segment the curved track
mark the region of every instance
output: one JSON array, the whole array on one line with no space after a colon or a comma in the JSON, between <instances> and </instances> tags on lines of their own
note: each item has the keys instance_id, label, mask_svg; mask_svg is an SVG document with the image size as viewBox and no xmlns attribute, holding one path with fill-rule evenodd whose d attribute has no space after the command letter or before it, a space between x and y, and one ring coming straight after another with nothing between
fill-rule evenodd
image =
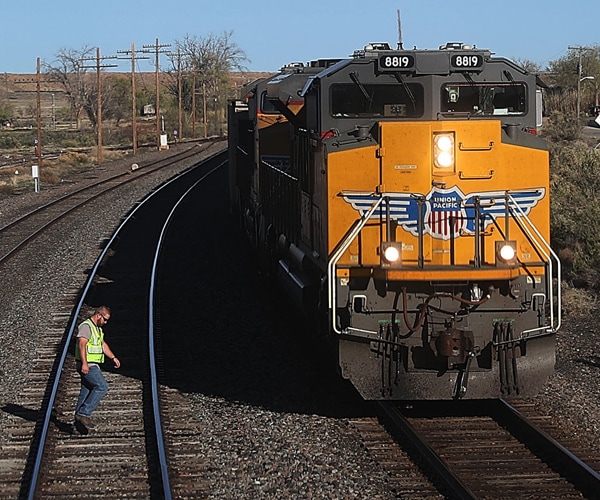
<instances>
[{"instance_id":1,"label":"curved track","mask_svg":"<svg viewBox=\"0 0 600 500\"><path fill-rule=\"evenodd\" d=\"M68 323L67 331L58 342L59 354L53 353L52 342L42 354L35 367L46 390L32 387L31 396L38 401L42 392L44 401L38 418L25 472L22 477L20 498L66 498L118 496L130 498L168 498L170 491L161 431L157 400L156 371L151 365L153 317L151 284L155 281L149 270L157 271L157 247L172 206L200 178L224 163L220 154L168 182L145 199L127 218L106 246L95 266ZM119 307L115 322L115 339L110 342L123 364L120 370L107 373L107 380L113 383L106 402L98 412L98 433L73 427L73 405L79 389L79 376L74 372L72 338L77 325L95 306L106 301L117 303ZM24 453L23 446L6 447L9 453ZM66 302L76 299L74 289ZM65 321L68 314L62 313L62 317L54 319ZM53 378L46 380L48 371L53 371ZM24 407L35 407L37 403L33 402ZM11 429L15 436L22 431ZM103 477L101 485L95 478Z\"/></svg>"},{"instance_id":2,"label":"curved track","mask_svg":"<svg viewBox=\"0 0 600 500\"><path fill-rule=\"evenodd\" d=\"M138 180L142 177L150 175L177 162L197 155L211 146L213 142L209 142L205 145L200 147L194 146L171 156L141 165L139 169L123 172L85 185L79 188L38 207L0 227L0 265L7 260L28 243L61 219L112 189Z\"/></svg>"}]
</instances>

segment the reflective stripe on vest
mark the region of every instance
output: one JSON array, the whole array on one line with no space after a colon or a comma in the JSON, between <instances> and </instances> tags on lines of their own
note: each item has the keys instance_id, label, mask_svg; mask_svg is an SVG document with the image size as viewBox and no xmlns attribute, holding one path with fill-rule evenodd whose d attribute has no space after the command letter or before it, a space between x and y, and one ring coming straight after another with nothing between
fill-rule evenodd
<instances>
[{"instance_id":1,"label":"reflective stripe on vest","mask_svg":"<svg viewBox=\"0 0 600 500\"><path fill-rule=\"evenodd\" d=\"M102 329L95 325L91 319L86 319L80 326L86 324L90 327L91 335L86 345L86 358L88 362L95 363L101 363L104 361L103 344L103 333ZM75 356L76 360L82 360L79 351L79 344L77 341L76 346L76 351Z\"/></svg>"}]
</instances>

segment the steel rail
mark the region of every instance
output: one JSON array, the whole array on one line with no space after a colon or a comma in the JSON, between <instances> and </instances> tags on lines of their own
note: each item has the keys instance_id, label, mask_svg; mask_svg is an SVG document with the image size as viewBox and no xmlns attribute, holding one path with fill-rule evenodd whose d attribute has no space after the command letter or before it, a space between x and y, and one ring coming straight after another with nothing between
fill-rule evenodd
<instances>
[{"instance_id":1,"label":"steel rail","mask_svg":"<svg viewBox=\"0 0 600 500\"><path fill-rule=\"evenodd\" d=\"M452 493L451 498L470 500L480 498L454 474L445 460L422 438L416 430L391 402L385 401L378 401L378 406L385 416L395 428L400 429L402 438L406 439L417 451L420 455L424 457L428 465L432 467L437 477L442 482L445 489Z\"/></svg>"},{"instance_id":2,"label":"steel rail","mask_svg":"<svg viewBox=\"0 0 600 500\"><path fill-rule=\"evenodd\" d=\"M0 233L11 228L48 208L60 203L86 191L110 182L125 176L130 175L130 172L124 172L96 182L78 189L38 207L0 228ZM55 217L45 223L0 257L0 265L21 248L40 234L46 229L60 220L69 214L103 195L116 186L111 186L106 189L86 198L86 199L62 212ZM187 158L191 149L170 157L151 162L142 168L147 168L166 161L176 159ZM154 169L145 171L133 178L131 178L120 184L121 185L136 181L141 177L153 174L162 167L159 167ZM195 151L188 156L194 156L202 151Z\"/></svg>"},{"instance_id":3,"label":"steel rail","mask_svg":"<svg viewBox=\"0 0 600 500\"><path fill-rule=\"evenodd\" d=\"M154 340L155 336L154 325L154 315L155 295L158 267L158 263L165 237L175 213L183 201L201 182L228 163L224 161L205 174L190 187L186 191L173 206L163 225L160 235L158 239L153 262L152 267L149 291L148 307L148 325L149 357L152 399L155 429L158 445L158 450L163 489L163 497L167 500L171 500L172 496L169 477L168 462L164 443L161 413L158 390L158 379L157 372Z\"/></svg>"},{"instance_id":4,"label":"steel rail","mask_svg":"<svg viewBox=\"0 0 600 500\"><path fill-rule=\"evenodd\" d=\"M35 208L16 219L0 227L0 232L4 231L41 211L61 202L77 194L79 194L93 188L121 177L130 175L131 171L126 171L92 183L70 192L62 196L55 198L48 202ZM181 152L169 157L151 161L139 168L141 170L169 160L179 159L187 157L187 154L191 152L193 148ZM200 153L202 150L200 151L194 151L193 155Z\"/></svg>"},{"instance_id":5,"label":"steel rail","mask_svg":"<svg viewBox=\"0 0 600 500\"><path fill-rule=\"evenodd\" d=\"M534 452L538 449L545 453L560 469L559 473L572 483L589 498L596 497L600 491L600 474L585 463L543 430L537 426L506 401L501 398L498 402L498 413L502 420L508 424L510 432L531 448ZM561 473L566 471L566 475Z\"/></svg>"},{"instance_id":6,"label":"steel rail","mask_svg":"<svg viewBox=\"0 0 600 500\"><path fill-rule=\"evenodd\" d=\"M122 221L106 244L96 260L82 289L80 298L71 316L71 320L57 367L53 377L51 391L40 412L44 413L40 434L39 441L33 440L32 449L36 448L34 452L35 456L30 476L30 480L27 490L27 500L34 500L38 484L46 441L59 386L60 376L63 370L77 323L77 318L84 305L86 297L92 285L99 268L110 249L112 245L129 222L145 204L162 190L186 174L192 172L195 167L190 167L167 181L143 198ZM204 160L209 161L224 152L219 152Z\"/></svg>"}]
</instances>

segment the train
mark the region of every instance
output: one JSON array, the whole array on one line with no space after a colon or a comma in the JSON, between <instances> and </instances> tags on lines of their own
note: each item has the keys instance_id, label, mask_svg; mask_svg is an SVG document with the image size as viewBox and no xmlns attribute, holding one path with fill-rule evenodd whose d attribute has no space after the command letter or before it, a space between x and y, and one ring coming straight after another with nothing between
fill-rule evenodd
<instances>
[{"instance_id":1,"label":"train","mask_svg":"<svg viewBox=\"0 0 600 500\"><path fill-rule=\"evenodd\" d=\"M451 41L434 49L404 49L403 44L370 43L346 57L288 64L273 74L248 83L228 105L229 181L231 204L256 251L260 266L275 275L282 288L309 319L308 323L333 339L339 371L366 400L443 400L521 398L537 394L555 369L556 334L561 324L560 261L550 245L550 178L548 146L541 133L543 100L541 79L511 60L474 46Z\"/></svg>"}]
</instances>

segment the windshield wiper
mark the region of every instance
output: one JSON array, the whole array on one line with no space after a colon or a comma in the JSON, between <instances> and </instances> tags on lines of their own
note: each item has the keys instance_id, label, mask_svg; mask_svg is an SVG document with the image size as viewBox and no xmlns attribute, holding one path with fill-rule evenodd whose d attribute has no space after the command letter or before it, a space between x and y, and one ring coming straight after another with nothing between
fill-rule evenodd
<instances>
[{"instance_id":1,"label":"windshield wiper","mask_svg":"<svg viewBox=\"0 0 600 500\"><path fill-rule=\"evenodd\" d=\"M354 72L350 72L350 74L349 75L353 82L354 83L358 86L366 100L370 103L371 103L371 97L366 90L363 85L359 80L358 75Z\"/></svg>"},{"instance_id":2,"label":"windshield wiper","mask_svg":"<svg viewBox=\"0 0 600 500\"><path fill-rule=\"evenodd\" d=\"M395 78L403 87L411 102L414 111L416 108L416 100L413 94L408 85L404 80L399 72L394 72L393 74Z\"/></svg>"}]
</instances>

